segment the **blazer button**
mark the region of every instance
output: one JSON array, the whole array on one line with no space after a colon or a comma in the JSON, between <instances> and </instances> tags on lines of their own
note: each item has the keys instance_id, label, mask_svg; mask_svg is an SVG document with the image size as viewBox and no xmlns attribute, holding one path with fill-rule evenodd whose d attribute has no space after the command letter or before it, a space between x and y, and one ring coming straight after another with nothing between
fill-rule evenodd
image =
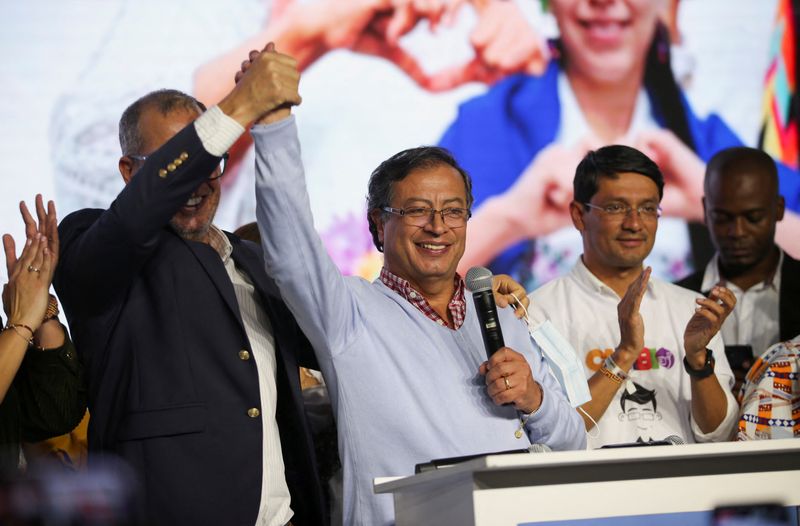
<instances>
[{"instance_id":1,"label":"blazer button","mask_svg":"<svg viewBox=\"0 0 800 526\"><path fill-rule=\"evenodd\" d=\"M174 165L176 166L180 166L183 162L183 160L179 158L176 158L173 162Z\"/></svg>"},{"instance_id":2,"label":"blazer button","mask_svg":"<svg viewBox=\"0 0 800 526\"><path fill-rule=\"evenodd\" d=\"M189 156L187 152L185 152L185 151L181 153L179 157L180 159L184 160L188 159Z\"/></svg>"},{"instance_id":3,"label":"blazer button","mask_svg":"<svg viewBox=\"0 0 800 526\"><path fill-rule=\"evenodd\" d=\"M167 166L167 170L170 172L174 172L175 171L177 167L173 163L169 163Z\"/></svg>"},{"instance_id":4,"label":"blazer button","mask_svg":"<svg viewBox=\"0 0 800 526\"><path fill-rule=\"evenodd\" d=\"M259 417L260 413L259 409L254 407L247 410L248 417L255 418Z\"/></svg>"},{"instance_id":5,"label":"blazer button","mask_svg":"<svg viewBox=\"0 0 800 526\"><path fill-rule=\"evenodd\" d=\"M246 361L250 359L250 353L246 350L240 350L238 353L239 358L244 361Z\"/></svg>"},{"instance_id":6,"label":"blazer button","mask_svg":"<svg viewBox=\"0 0 800 526\"><path fill-rule=\"evenodd\" d=\"M161 168L158 172L159 177L164 178L166 178L168 172L166 171L168 170Z\"/></svg>"}]
</instances>

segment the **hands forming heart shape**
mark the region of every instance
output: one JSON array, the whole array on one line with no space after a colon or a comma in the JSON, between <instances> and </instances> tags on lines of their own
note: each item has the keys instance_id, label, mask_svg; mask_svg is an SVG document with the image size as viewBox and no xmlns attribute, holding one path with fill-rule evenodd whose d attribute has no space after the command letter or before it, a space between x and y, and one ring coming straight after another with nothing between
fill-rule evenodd
<instances>
[{"instance_id":1,"label":"hands forming heart shape","mask_svg":"<svg viewBox=\"0 0 800 526\"><path fill-rule=\"evenodd\" d=\"M508 214L515 214L516 237L513 241L541 237L571 224L569 205L573 198L573 180L576 167L588 152L609 144L596 136L590 134L571 147L553 143L541 150L509 189L497 197ZM705 164L669 130L646 130L627 138L621 137L611 143L627 144L640 150L649 156L659 165L665 179L664 196L661 204L666 216L679 217L689 221L702 219L702 188ZM481 223L481 212L479 208L470 223L472 228Z\"/></svg>"},{"instance_id":2,"label":"hands forming heart shape","mask_svg":"<svg viewBox=\"0 0 800 526\"><path fill-rule=\"evenodd\" d=\"M291 32L292 27L303 36L305 47L312 49L309 63L334 49L349 49L356 52L381 57L393 63L425 90L436 92L449 90L468 82L493 83L513 73L522 72L537 74L544 70L549 59L546 43L526 21L515 2L492 0L324 0L310 3L300 3L293 0L275 1L269 23L281 26L285 32ZM426 21L433 33L441 26L452 26L465 3L470 3L477 16L477 22L469 38L475 52L474 58L466 63L453 66L437 72L426 72L415 57L402 47L400 39L411 31L421 22Z\"/></svg>"},{"instance_id":3,"label":"hands forming heart shape","mask_svg":"<svg viewBox=\"0 0 800 526\"><path fill-rule=\"evenodd\" d=\"M546 43L528 23L515 2L496 0L319 0L308 2L293 0L275 0L268 22L267 32L280 37L280 48L296 57L301 71L329 51L343 49L381 57L393 63L424 89L431 91L446 91L468 82L493 83L510 74L520 72L539 74L545 69L550 58ZM570 224L568 205L572 198L572 181L575 167L586 152L605 144L597 139L588 137L572 148L553 145L540 152L506 195L538 221L528 221L527 237L536 237ZM662 206L665 215L702 221L702 186L704 163L669 130L648 130L615 142L628 143L650 156L661 168L666 182ZM466 63L431 73L424 70L417 59L401 45L401 38L426 21L432 33L440 27L452 25L466 2L474 11L478 20L469 37L476 55Z\"/></svg>"}]
</instances>

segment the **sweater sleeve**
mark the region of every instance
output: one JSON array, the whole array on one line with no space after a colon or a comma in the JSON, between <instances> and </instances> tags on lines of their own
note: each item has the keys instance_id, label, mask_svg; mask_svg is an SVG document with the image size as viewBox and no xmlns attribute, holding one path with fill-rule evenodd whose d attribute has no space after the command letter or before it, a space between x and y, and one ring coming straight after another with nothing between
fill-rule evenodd
<instances>
[{"instance_id":1,"label":"sweater sleeve","mask_svg":"<svg viewBox=\"0 0 800 526\"><path fill-rule=\"evenodd\" d=\"M252 130L256 155L256 213L263 246L266 271L275 280L286 303L317 352L330 356L348 348L348 344L362 332L357 302L346 281L329 256L314 227L294 116L270 125L254 126Z\"/></svg>"}]
</instances>

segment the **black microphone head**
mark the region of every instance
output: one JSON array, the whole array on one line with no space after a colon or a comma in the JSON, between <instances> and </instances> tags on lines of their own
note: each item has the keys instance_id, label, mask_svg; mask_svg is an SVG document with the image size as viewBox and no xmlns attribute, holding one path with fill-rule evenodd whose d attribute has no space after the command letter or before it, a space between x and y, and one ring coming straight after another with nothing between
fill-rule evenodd
<instances>
[{"instance_id":1,"label":"black microphone head","mask_svg":"<svg viewBox=\"0 0 800 526\"><path fill-rule=\"evenodd\" d=\"M465 277L465 286L471 293L480 292L488 290L492 290L492 281L493 275L491 271L485 267L475 266L468 270Z\"/></svg>"},{"instance_id":2,"label":"black microphone head","mask_svg":"<svg viewBox=\"0 0 800 526\"><path fill-rule=\"evenodd\" d=\"M685 442L680 436L674 435L670 435L664 439L664 441L669 443L672 445L681 445L685 444Z\"/></svg>"}]
</instances>

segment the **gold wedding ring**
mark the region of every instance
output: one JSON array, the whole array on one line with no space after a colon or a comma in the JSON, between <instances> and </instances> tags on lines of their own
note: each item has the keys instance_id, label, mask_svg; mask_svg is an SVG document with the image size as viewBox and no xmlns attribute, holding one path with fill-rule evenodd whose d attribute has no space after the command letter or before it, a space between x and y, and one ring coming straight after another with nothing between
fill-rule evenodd
<instances>
[{"instance_id":1,"label":"gold wedding ring","mask_svg":"<svg viewBox=\"0 0 800 526\"><path fill-rule=\"evenodd\" d=\"M39 273L40 271L40 269L32 266L33 265L29 265L26 269L30 272L34 272Z\"/></svg>"},{"instance_id":2,"label":"gold wedding ring","mask_svg":"<svg viewBox=\"0 0 800 526\"><path fill-rule=\"evenodd\" d=\"M503 377L504 382L505 384L506 390L510 390L511 388L511 386L509 382L507 377Z\"/></svg>"}]
</instances>

